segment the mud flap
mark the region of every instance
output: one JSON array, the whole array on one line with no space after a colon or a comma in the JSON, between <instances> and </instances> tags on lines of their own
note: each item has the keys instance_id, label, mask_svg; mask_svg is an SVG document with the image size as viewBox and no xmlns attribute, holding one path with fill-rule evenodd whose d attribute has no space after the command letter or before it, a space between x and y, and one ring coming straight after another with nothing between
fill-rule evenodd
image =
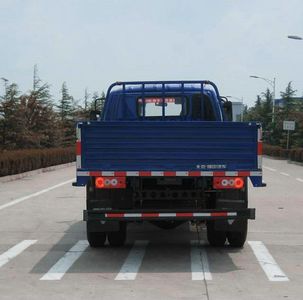
<instances>
[{"instance_id":1,"label":"mud flap","mask_svg":"<svg viewBox=\"0 0 303 300\"><path fill-rule=\"evenodd\" d=\"M244 187L246 187L244 191L240 190L226 191L221 193L221 197L216 200L216 208L225 209L244 209L248 207L247 198L247 181ZM239 219L217 220L216 219L214 227L216 229L214 230L231 232L238 231L242 231L247 228L247 218L237 218ZM255 216L250 216L253 218Z\"/></svg>"},{"instance_id":2,"label":"mud flap","mask_svg":"<svg viewBox=\"0 0 303 300\"><path fill-rule=\"evenodd\" d=\"M218 220L214 221L215 223L215 230L220 231L227 231L225 232L233 231L231 232L238 231L243 231L243 228L245 228L247 221L247 219L239 219L235 220L233 219L229 219L227 220Z\"/></svg>"},{"instance_id":3,"label":"mud flap","mask_svg":"<svg viewBox=\"0 0 303 300\"><path fill-rule=\"evenodd\" d=\"M88 225L89 227L91 232L110 232L119 231L120 227L120 225L118 221L96 221L91 220L86 222L88 222L87 226Z\"/></svg>"}]
</instances>

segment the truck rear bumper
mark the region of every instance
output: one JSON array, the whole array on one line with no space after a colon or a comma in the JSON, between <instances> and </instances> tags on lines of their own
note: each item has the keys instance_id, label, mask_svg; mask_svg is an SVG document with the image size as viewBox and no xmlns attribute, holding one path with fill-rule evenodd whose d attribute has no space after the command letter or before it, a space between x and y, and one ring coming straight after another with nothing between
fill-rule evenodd
<instances>
[{"instance_id":1,"label":"truck rear bumper","mask_svg":"<svg viewBox=\"0 0 303 300\"><path fill-rule=\"evenodd\" d=\"M234 209L236 210L228 209L212 209L186 210L171 211L173 210L125 210L121 211L115 210L110 211L106 210L83 210L83 217L84 221L123 221L164 220L206 220L247 219L255 219L255 208L248 208L246 209Z\"/></svg>"}]
</instances>

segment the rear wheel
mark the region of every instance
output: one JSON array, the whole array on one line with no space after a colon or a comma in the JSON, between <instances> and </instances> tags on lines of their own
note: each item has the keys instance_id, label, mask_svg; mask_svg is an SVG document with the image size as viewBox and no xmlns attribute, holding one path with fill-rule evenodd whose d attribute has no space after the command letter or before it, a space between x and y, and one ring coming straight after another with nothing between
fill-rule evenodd
<instances>
[{"instance_id":1,"label":"rear wheel","mask_svg":"<svg viewBox=\"0 0 303 300\"><path fill-rule=\"evenodd\" d=\"M246 240L247 234L247 221L246 219L241 229L241 231L237 231L227 232L227 237L229 244L233 247L243 247L244 244Z\"/></svg>"},{"instance_id":2,"label":"rear wheel","mask_svg":"<svg viewBox=\"0 0 303 300\"><path fill-rule=\"evenodd\" d=\"M210 245L213 246L217 247L224 246L226 239L226 233L225 231L221 231L215 230L215 222L213 221L208 221L207 224L207 238Z\"/></svg>"},{"instance_id":3,"label":"rear wheel","mask_svg":"<svg viewBox=\"0 0 303 300\"><path fill-rule=\"evenodd\" d=\"M88 220L87 222L87 239L90 246L91 247L95 248L104 246L106 239L106 233L104 232L96 232L92 231L92 226L90 222Z\"/></svg>"},{"instance_id":4,"label":"rear wheel","mask_svg":"<svg viewBox=\"0 0 303 300\"><path fill-rule=\"evenodd\" d=\"M109 232L107 234L109 245L115 247L123 246L126 240L127 230L127 223L125 222L120 222L119 227L119 231Z\"/></svg>"}]
</instances>

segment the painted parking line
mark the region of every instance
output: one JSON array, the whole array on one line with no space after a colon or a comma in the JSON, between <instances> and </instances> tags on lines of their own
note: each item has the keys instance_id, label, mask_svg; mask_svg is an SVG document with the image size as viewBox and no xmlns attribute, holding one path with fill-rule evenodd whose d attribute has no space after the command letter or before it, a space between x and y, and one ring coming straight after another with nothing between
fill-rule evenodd
<instances>
[{"instance_id":1,"label":"painted parking line","mask_svg":"<svg viewBox=\"0 0 303 300\"><path fill-rule=\"evenodd\" d=\"M200 243L196 240L192 240L191 243L191 266L192 280L196 281L197 280L212 280L212 276L209 267L208 259L206 251L203 247L204 243Z\"/></svg>"},{"instance_id":2,"label":"painted parking line","mask_svg":"<svg viewBox=\"0 0 303 300\"><path fill-rule=\"evenodd\" d=\"M290 176L288 173L280 172L280 174L286 176Z\"/></svg>"},{"instance_id":3,"label":"painted parking line","mask_svg":"<svg viewBox=\"0 0 303 300\"><path fill-rule=\"evenodd\" d=\"M62 186L70 183L74 181L75 181L75 179L71 179L67 181L65 181L60 183L45 189L41 190L37 192L14 200L2 205L0 205L0 210L4 209L8 207L12 206L29 199L40 195Z\"/></svg>"},{"instance_id":4,"label":"painted parking line","mask_svg":"<svg viewBox=\"0 0 303 300\"><path fill-rule=\"evenodd\" d=\"M23 241L14 246L2 254L0 256L0 267L4 266L6 264L11 260L21 253L30 246L36 243L38 241L36 240L23 240Z\"/></svg>"},{"instance_id":5,"label":"painted parking line","mask_svg":"<svg viewBox=\"0 0 303 300\"><path fill-rule=\"evenodd\" d=\"M271 171L276 172L277 170L276 169L265 166L263 166L263 168Z\"/></svg>"},{"instance_id":6,"label":"painted parking line","mask_svg":"<svg viewBox=\"0 0 303 300\"><path fill-rule=\"evenodd\" d=\"M289 281L288 277L285 274L280 268L264 244L260 241L248 241L248 243L252 249L259 263L269 280L270 281Z\"/></svg>"},{"instance_id":7,"label":"painted parking line","mask_svg":"<svg viewBox=\"0 0 303 300\"><path fill-rule=\"evenodd\" d=\"M65 254L47 273L40 278L40 280L61 280L61 279L64 275L76 261L83 253L86 249L88 247L88 243L87 240L80 240L67 252Z\"/></svg>"},{"instance_id":8,"label":"painted parking line","mask_svg":"<svg viewBox=\"0 0 303 300\"><path fill-rule=\"evenodd\" d=\"M297 181L302 182L303 182L303 179L301 178L296 178Z\"/></svg>"},{"instance_id":9,"label":"painted parking line","mask_svg":"<svg viewBox=\"0 0 303 300\"><path fill-rule=\"evenodd\" d=\"M139 241L135 241L134 245L131 250L129 254L115 279L116 280L135 280L136 277L142 263L145 254L146 246L148 245L149 241L145 240L137 240Z\"/></svg>"}]
</instances>

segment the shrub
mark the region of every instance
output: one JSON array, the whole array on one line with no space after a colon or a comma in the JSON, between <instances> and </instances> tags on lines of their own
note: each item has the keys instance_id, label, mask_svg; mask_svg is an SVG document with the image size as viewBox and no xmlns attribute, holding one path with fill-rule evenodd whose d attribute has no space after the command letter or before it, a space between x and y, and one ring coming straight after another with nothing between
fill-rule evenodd
<instances>
[{"instance_id":1,"label":"shrub","mask_svg":"<svg viewBox=\"0 0 303 300\"><path fill-rule=\"evenodd\" d=\"M276 157L280 157L281 150L283 150L282 148L278 146L274 146L265 144L263 144L263 154Z\"/></svg>"},{"instance_id":2,"label":"shrub","mask_svg":"<svg viewBox=\"0 0 303 300\"><path fill-rule=\"evenodd\" d=\"M75 160L75 151L74 147L69 147L67 148L61 148L39 149L16 150L8 151L4 151L0 152L0 176L4 176L16 174L25 172L37 169L66 163L71 162Z\"/></svg>"},{"instance_id":3,"label":"shrub","mask_svg":"<svg viewBox=\"0 0 303 300\"><path fill-rule=\"evenodd\" d=\"M294 148L296 149L291 149L290 152L289 158L294 161L303 162L303 149L301 148Z\"/></svg>"},{"instance_id":4,"label":"shrub","mask_svg":"<svg viewBox=\"0 0 303 300\"><path fill-rule=\"evenodd\" d=\"M263 144L263 154L271 156L280 158L289 159L293 161L302 162L303 162L303 148L296 148L288 150L285 149L279 146L275 146L271 145Z\"/></svg>"}]
</instances>

